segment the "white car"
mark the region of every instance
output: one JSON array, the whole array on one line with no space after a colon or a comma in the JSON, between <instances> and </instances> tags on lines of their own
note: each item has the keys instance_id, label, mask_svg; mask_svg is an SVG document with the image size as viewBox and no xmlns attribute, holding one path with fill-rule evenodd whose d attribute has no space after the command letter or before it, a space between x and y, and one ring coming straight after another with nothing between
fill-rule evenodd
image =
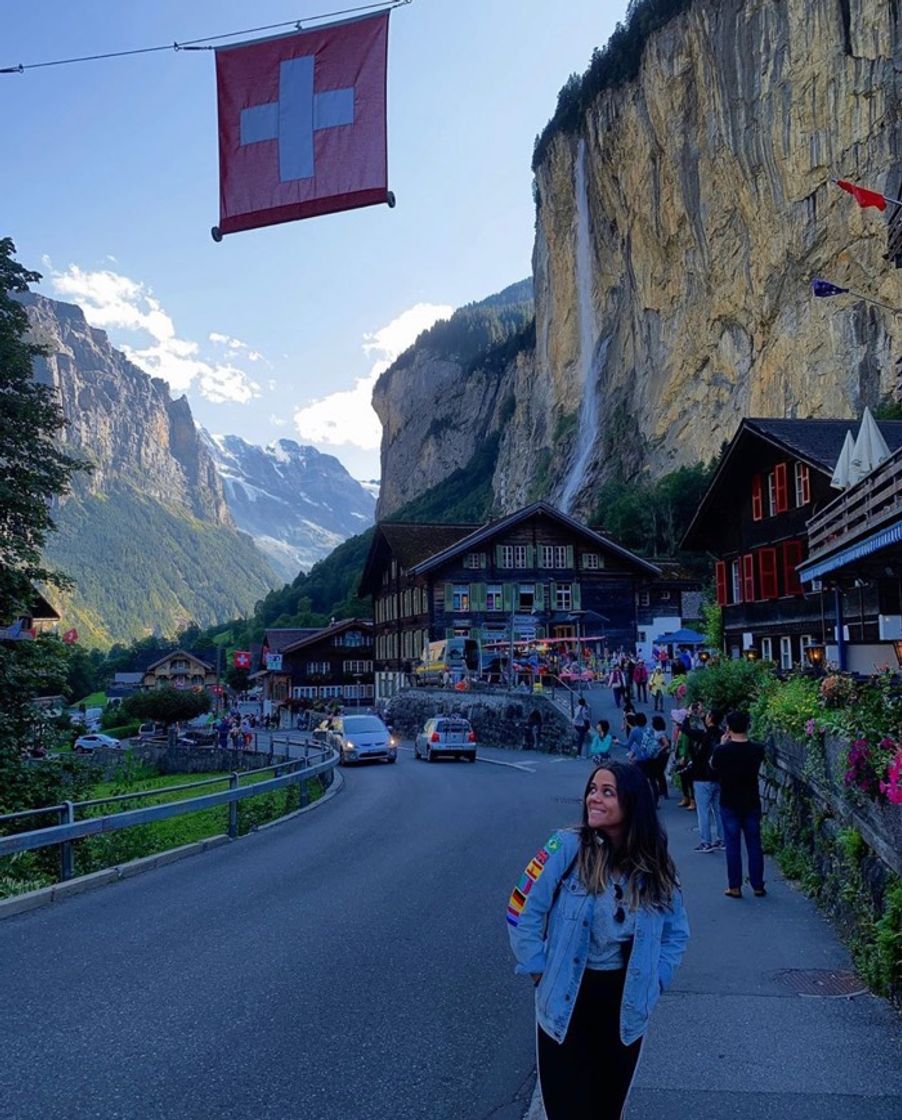
<instances>
[{"instance_id":1,"label":"white car","mask_svg":"<svg viewBox=\"0 0 902 1120\"><path fill-rule=\"evenodd\" d=\"M98 749L120 749L122 745L121 741L111 736L100 733L91 733L79 737L74 743L73 750L78 753L90 753Z\"/></svg>"},{"instance_id":2,"label":"white car","mask_svg":"<svg viewBox=\"0 0 902 1120\"><path fill-rule=\"evenodd\" d=\"M472 762L476 762L476 735L467 719L455 717L435 717L427 721L422 732L417 735L414 746L414 754L417 759L424 758L430 762L434 762L440 754L453 755L457 758L465 758Z\"/></svg>"}]
</instances>

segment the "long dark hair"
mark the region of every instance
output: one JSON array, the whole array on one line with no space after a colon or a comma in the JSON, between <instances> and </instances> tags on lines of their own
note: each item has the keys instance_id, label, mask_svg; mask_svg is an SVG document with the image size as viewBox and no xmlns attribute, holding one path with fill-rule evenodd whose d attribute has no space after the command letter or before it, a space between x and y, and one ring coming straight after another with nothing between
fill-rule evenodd
<instances>
[{"instance_id":1,"label":"long dark hair","mask_svg":"<svg viewBox=\"0 0 902 1120\"><path fill-rule=\"evenodd\" d=\"M618 760L604 762L593 770L584 790L578 864L581 881L591 893L600 893L606 889L615 868L627 878L627 895L631 908L668 909L678 882L676 869L668 851L667 837L658 819L653 796L647 776L635 765ZM619 802L624 814L624 829L621 843L617 849L598 831L589 826L586 799L595 776L602 770L612 773L616 783Z\"/></svg>"}]
</instances>

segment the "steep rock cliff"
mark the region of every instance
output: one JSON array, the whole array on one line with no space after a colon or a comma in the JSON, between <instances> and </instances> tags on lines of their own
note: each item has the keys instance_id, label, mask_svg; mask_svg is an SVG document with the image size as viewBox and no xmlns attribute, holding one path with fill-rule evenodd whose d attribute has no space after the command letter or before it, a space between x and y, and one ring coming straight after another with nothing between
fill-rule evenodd
<instances>
[{"instance_id":1,"label":"steep rock cliff","mask_svg":"<svg viewBox=\"0 0 902 1120\"><path fill-rule=\"evenodd\" d=\"M166 382L148 376L111 347L104 332L88 326L79 308L30 293L21 297L28 311L33 339L47 348L47 355L35 361L35 377L56 390L67 422L61 437L69 452L90 462L93 471L75 475L72 491L53 512L59 530L48 539L47 559L76 580L75 591L61 603L65 626L75 625L83 641L101 646L153 633L172 634L192 621L205 625L252 611L254 602L280 581L250 538L235 529L213 460L197 432L187 399L171 400Z\"/></svg>"},{"instance_id":2,"label":"steep rock cliff","mask_svg":"<svg viewBox=\"0 0 902 1120\"><path fill-rule=\"evenodd\" d=\"M421 355L416 383L404 383L405 405L392 382L376 406L381 416L418 412L420 425L388 425L383 443L384 478L393 474L393 458L404 464L405 497L436 484L451 463L460 468L475 441L494 429L502 436L492 481L496 510L511 510L531 497L546 496L582 513L592 512L594 483L612 475L656 474L714 455L744 416L851 416L896 388L893 364L902 350L902 319L851 296L814 301L809 281L819 275L900 308L902 276L887 265L887 219L874 210L862 211L829 180L843 176L897 196L902 174L902 47L897 0L697 0L647 39L635 79L597 93L574 127L547 136L536 172L537 219L534 255L536 349L513 360L494 381L491 399ZM449 400L457 400L458 427L428 431Z\"/></svg>"}]
</instances>

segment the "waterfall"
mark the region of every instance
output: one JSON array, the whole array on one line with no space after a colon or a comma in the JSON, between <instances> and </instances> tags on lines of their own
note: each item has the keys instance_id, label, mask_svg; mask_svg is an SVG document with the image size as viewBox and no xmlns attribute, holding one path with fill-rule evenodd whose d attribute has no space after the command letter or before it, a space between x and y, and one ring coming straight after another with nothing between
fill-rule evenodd
<instances>
[{"instance_id":1,"label":"waterfall","mask_svg":"<svg viewBox=\"0 0 902 1120\"><path fill-rule=\"evenodd\" d=\"M610 339L606 338L600 346L596 346L597 333L592 295L593 268L585 162L585 141L580 138L575 168L576 220L576 277L579 330L579 373L582 386L582 400L578 415L576 439L572 463L565 480L560 499L560 509L569 513L573 502L584 481L587 468L595 446L598 424L598 405L597 384L599 374L604 365Z\"/></svg>"}]
</instances>

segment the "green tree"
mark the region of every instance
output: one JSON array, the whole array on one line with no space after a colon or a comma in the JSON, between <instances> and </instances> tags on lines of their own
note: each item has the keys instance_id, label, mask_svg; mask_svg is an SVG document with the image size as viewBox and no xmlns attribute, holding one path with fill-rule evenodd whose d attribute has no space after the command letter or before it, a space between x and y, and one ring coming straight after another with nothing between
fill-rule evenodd
<instances>
[{"instance_id":1,"label":"green tree","mask_svg":"<svg viewBox=\"0 0 902 1120\"><path fill-rule=\"evenodd\" d=\"M225 675L226 683L231 690L237 693L243 693L248 689L250 675L248 670L239 668L232 666L227 671Z\"/></svg>"},{"instance_id":2,"label":"green tree","mask_svg":"<svg viewBox=\"0 0 902 1120\"><path fill-rule=\"evenodd\" d=\"M205 692L186 691L168 687L164 687L134 694L124 699L121 708L126 719L150 719L168 726L175 723L189 720L210 710L211 704L210 696Z\"/></svg>"},{"instance_id":3,"label":"green tree","mask_svg":"<svg viewBox=\"0 0 902 1120\"><path fill-rule=\"evenodd\" d=\"M22 293L41 276L26 269L12 258L16 248L11 239L0 238L0 622L8 621L30 606L36 580L62 589L71 583L62 573L48 569L42 561L42 551L54 525L51 515L51 500L67 493L73 474L87 465L63 452L59 437L65 420L51 388L33 381L33 360L43 349L27 340L29 324L25 308L13 298L13 293Z\"/></svg>"}]
</instances>

